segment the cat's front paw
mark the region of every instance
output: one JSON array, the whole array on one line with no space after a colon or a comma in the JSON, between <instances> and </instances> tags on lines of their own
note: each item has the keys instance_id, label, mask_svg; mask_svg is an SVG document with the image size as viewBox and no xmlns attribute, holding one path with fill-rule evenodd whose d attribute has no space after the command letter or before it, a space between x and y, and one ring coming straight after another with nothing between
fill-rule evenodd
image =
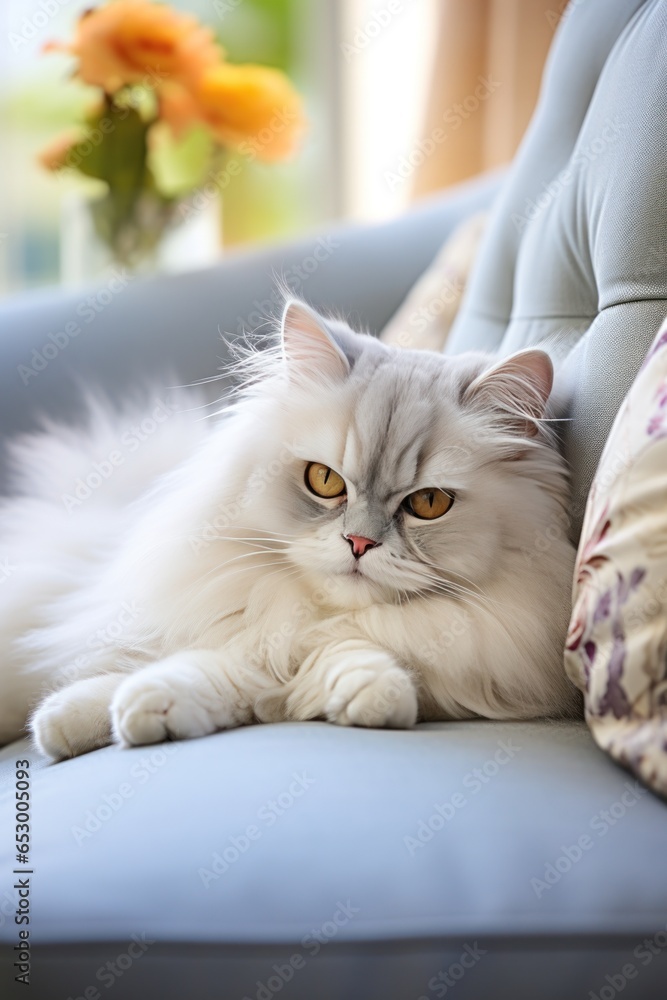
<instances>
[{"instance_id":1,"label":"cat's front paw","mask_svg":"<svg viewBox=\"0 0 667 1000\"><path fill-rule=\"evenodd\" d=\"M58 692L45 699L35 711L30 722L30 731L39 750L47 756L55 760L64 760L111 743L111 729L108 723L100 729L96 737L90 734L85 710L76 700L67 696L67 692Z\"/></svg>"},{"instance_id":2,"label":"cat's front paw","mask_svg":"<svg viewBox=\"0 0 667 1000\"><path fill-rule=\"evenodd\" d=\"M112 736L109 707L113 691L122 679L122 675L106 674L96 677L82 680L49 695L39 705L30 720L29 727L34 740L39 750L55 760L64 760L106 746L112 742Z\"/></svg>"},{"instance_id":3,"label":"cat's front paw","mask_svg":"<svg viewBox=\"0 0 667 1000\"><path fill-rule=\"evenodd\" d=\"M238 690L231 684L215 654L205 651L190 650L175 654L128 677L118 688L111 706L111 716L114 731L119 742L129 746L200 737L247 720Z\"/></svg>"},{"instance_id":4,"label":"cat's front paw","mask_svg":"<svg viewBox=\"0 0 667 1000\"><path fill-rule=\"evenodd\" d=\"M184 664L180 672L172 658L163 665L159 663L127 678L119 688L112 702L111 715L114 731L119 741L129 746L155 743L170 739L184 739L207 735L215 730L209 711L192 690L192 683L187 670L188 664Z\"/></svg>"},{"instance_id":5,"label":"cat's front paw","mask_svg":"<svg viewBox=\"0 0 667 1000\"><path fill-rule=\"evenodd\" d=\"M417 694L413 683L407 672L395 663L390 655L379 650L349 654L341 669L337 672L326 703L326 714L329 721L342 725L348 725L369 727L408 728L416 724L418 712Z\"/></svg>"}]
</instances>

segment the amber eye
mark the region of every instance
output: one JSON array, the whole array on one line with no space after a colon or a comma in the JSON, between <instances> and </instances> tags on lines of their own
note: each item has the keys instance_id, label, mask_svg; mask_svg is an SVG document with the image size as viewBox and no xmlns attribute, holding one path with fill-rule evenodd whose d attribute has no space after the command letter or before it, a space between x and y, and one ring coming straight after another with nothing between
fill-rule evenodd
<instances>
[{"instance_id":1,"label":"amber eye","mask_svg":"<svg viewBox=\"0 0 667 1000\"><path fill-rule=\"evenodd\" d=\"M310 491L320 497L330 499L340 497L346 493L346 487L345 482L341 476L329 467L319 463L313 462L308 464L305 474L305 482Z\"/></svg>"},{"instance_id":2,"label":"amber eye","mask_svg":"<svg viewBox=\"0 0 667 1000\"><path fill-rule=\"evenodd\" d=\"M449 511L454 501L454 496L436 488L426 488L414 492L406 497L402 505L408 512L421 519L437 519Z\"/></svg>"}]
</instances>

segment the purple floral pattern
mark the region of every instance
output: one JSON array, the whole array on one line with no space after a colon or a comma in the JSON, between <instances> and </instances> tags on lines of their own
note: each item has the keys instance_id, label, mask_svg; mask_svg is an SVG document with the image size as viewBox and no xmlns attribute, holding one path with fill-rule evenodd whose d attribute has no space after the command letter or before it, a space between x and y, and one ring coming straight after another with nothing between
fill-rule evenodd
<instances>
[{"instance_id":1,"label":"purple floral pattern","mask_svg":"<svg viewBox=\"0 0 667 1000\"><path fill-rule=\"evenodd\" d=\"M662 437L667 436L667 384L664 383L659 386L655 396L654 404L655 408L649 419L647 427L647 434L651 437Z\"/></svg>"},{"instance_id":2,"label":"purple floral pattern","mask_svg":"<svg viewBox=\"0 0 667 1000\"><path fill-rule=\"evenodd\" d=\"M587 720L597 744L657 792L667 797L667 553L667 320L658 334L613 425L590 492L576 564L572 616L564 655L567 674L584 691Z\"/></svg>"}]
</instances>

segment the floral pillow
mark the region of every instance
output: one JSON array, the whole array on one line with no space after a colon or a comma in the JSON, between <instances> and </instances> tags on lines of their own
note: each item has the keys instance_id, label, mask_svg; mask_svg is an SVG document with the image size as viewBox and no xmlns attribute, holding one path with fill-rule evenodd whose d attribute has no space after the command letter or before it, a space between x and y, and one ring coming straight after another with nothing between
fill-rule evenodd
<instances>
[{"instance_id":1,"label":"floral pillow","mask_svg":"<svg viewBox=\"0 0 667 1000\"><path fill-rule=\"evenodd\" d=\"M589 495L575 571L574 604L565 657L568 676L584 691L587 722L598 745L656 791L667 797L667 319L657 336L615 420Z\"/></svg>"}]
</instances>

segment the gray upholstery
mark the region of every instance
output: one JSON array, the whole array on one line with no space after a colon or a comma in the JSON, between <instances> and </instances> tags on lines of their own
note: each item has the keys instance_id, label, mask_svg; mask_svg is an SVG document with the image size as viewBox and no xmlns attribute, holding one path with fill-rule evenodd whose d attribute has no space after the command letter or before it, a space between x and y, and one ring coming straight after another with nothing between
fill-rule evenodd
<instances>
[{"instance_id":1,"label":"gray upholstery","mask_svg":"<svg viewBox=\"0 0 667 1000\"><path fill-rule=\"evenodd\" d=\"M539 106L494 212L492 223L449 343L450 352L476 347L508 353L529 345L546 345L558 363L562 414L569 418L564 430L565 453L573 472L573 535L577 535L591 481L612 420L667 310L667 5L661 0L581 0L570 7L550 53Z\"/></svg>"},{"instance_id":2,"label":"gray upholstery","mask_svg":"<svg viewBox=\"0 0 667 1000\"><path fill-rule=\"evenodd\" d=\"M666 814L664 805L637 785L593 746L584 724L465 722L401 732L342 729L318 723L252 727L180 744L130 750L111 748L45 768L33 755L34 851L33 904L35 946L33 992L17 989L16 995L61 1000L82 995L90 983L106 993L95 972L127 950L134 934L154 942L127 970L110 994L124 999L256 1000L258 989L296 954L306 961L279 993L294 1000L414 1000L439 996L427 984L467 953L470 966L451 994L463 1000L569 1000L596 991L628 961L640 970L631 996L657 999L665 959L643 964L632 952L667 926ZM11 869L9 799L2 803L3 875ZM1 899L0 939L12 943L14 929ZM16 745L0 754L8 776L24 749ZM591 838L577 861L577 840ZM317 931L326 943L313 955ZM548 864L552 886L542 890ZM4 996L8 968L0 966Z\"/></svg>"},{"instance_id":3,"label":"gray upholstery","mask_svg":"<svg viewBox=\"0 0 667 1000\"><path fill-rule=\"evenodd\" d=\"M436 997L562 1000L623 995L652 1000L663 993L667 916L667 812L596 748L583 724L478 722L418 727L414 732L366 732L313 724L258 726L197 741L129 751L113 747L49 768L21 744L2 751L0 813L0 995L54 999L103 996L206 1000L419 1000ZM453 338L452 350L482 346L504 350L545 339L563 359L560 377L573 421L565 436L580 500L620 397L665 310L664 296L664 158L656 159L664 131L665 4L649 0L582 0L565 21L538 117L497 203L496 216ZM4 435L33 425L39 410L58 415L75 409L73 383L94 379L114 395L167 368L180 383L211 374L223 352L220 330L232 332L270 304L271 270L317 263L299 289L317 305L339 307L379 330L456 222L492 200L496 179L468 186L388 226L335 232L333 253L317 262L317 240L232 259L207 272L130 283L27 383L18 370L65 324L82 318L86 296L49 293L0 305L0 418ZM14 942L13 762L27 754L33 760L33 988L11 987ZM526 229L513 229L512 218L565 166L576 142L585 144L606 115L620 115L628 133L562 189ZM326 941L314 956L316 933Z\"/></svg>"}]
</instances>

